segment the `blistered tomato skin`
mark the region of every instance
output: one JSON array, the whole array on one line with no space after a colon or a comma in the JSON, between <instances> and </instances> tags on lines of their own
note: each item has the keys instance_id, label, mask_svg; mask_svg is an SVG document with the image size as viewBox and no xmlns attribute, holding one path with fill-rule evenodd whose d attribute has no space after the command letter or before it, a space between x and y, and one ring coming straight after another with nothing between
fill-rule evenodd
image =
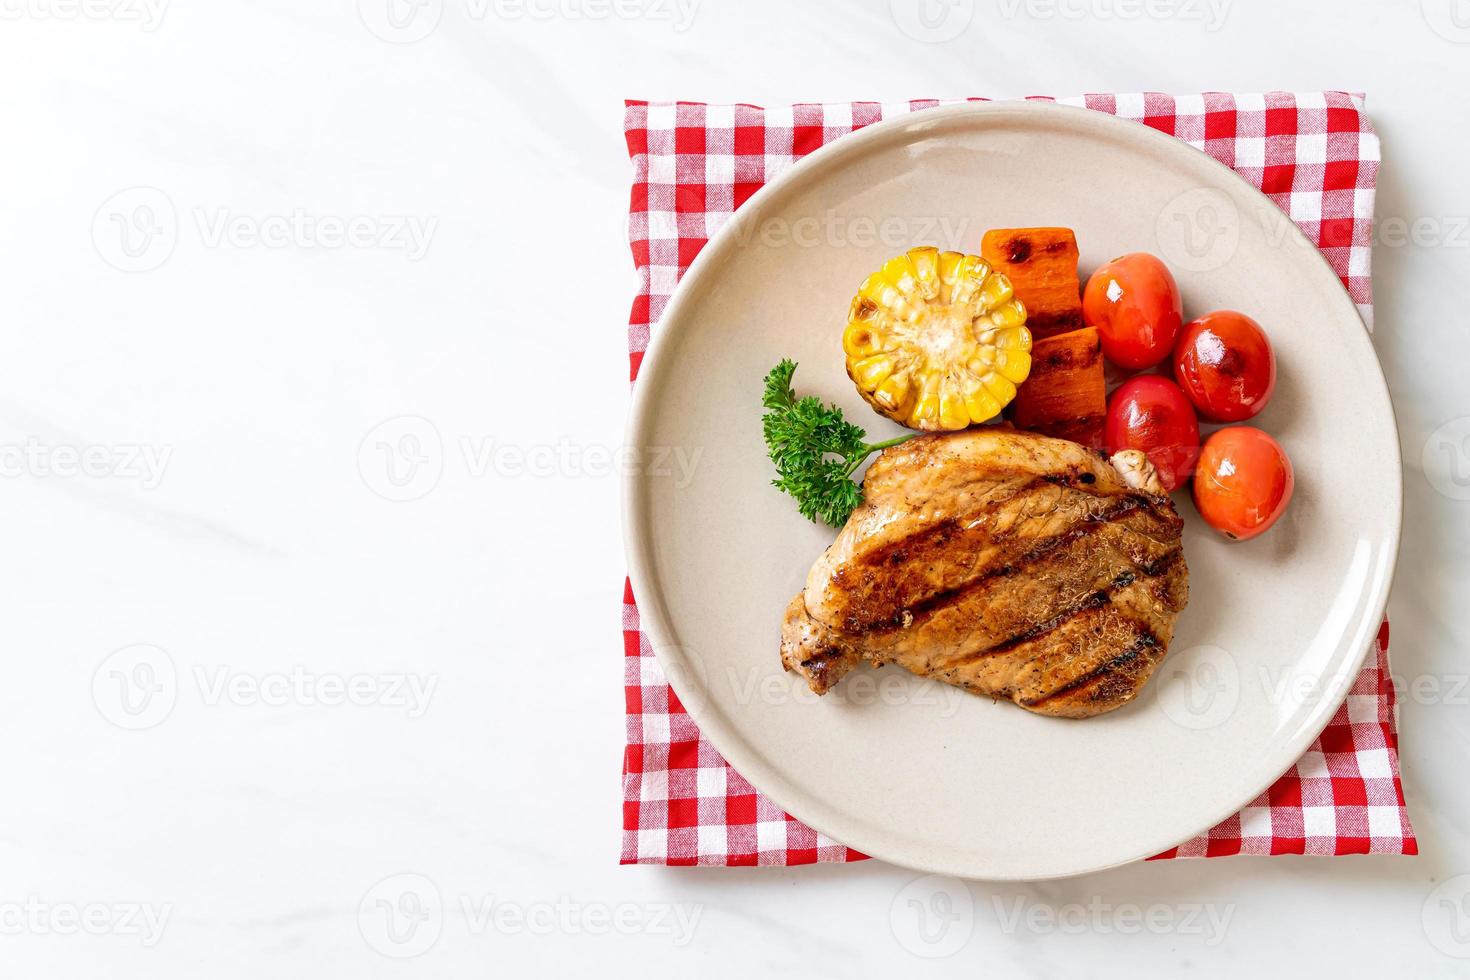
<instances>
[{"instance_id":1,"label":"blistered tomato skin","mask_svg":"<svg viewBox=\"0 0 1470 980\"><path fill-rule=\"evenodd\" d=\"M1109 360L1123 368L1137 370L1155 366L1171 355L1182 326L1182 303L1176 281L1162 261L1146 253L1130 253L1110 261L1095 271L1086 284L1083 297L1083 317L1085 323L1098 329L1104 354Z\"/></svg>"},{"instance_id":2,"label":"blistered tomato skin","mask_svg":"<svg viewBox=\"0 0 1470 980\"><path fill-rule=\"evenodd\" d=\"M1246 540L1258 536L1273 526L1287 508L1294 491L1294 472L1287 454L1273 438L1261 430L1246 425L1218 430L1207 439L1202 447L1193 485L1193 498L1199 514L1213 529L1234 540Z\"/></svg>"},{"instance_id":3,"label":"blistered tomato skin","mask_svg":"<svg viewBox=\"0 0 1470 980\"><path fill-rule=\"evenodd\" d=\"M1219 422L1239 422L1253 417L1267 406L1276 385L1276 364L1274 352L1264 330L1250 317L1234 311L1218 311L1202 316L1186 325L1179 339L1174 356L1174 374L1181 388L1204 417Z\"/></svg>"},{"instance_id":4,"label":"blistered tomato skin","mask_svg":"<svg viewBox=\"0 0 1470 980\"><path fill-rule=\"evenodd\" d=\"M1126 449L1142 450L1157 469L1166 490L1172 491L1187 481L1192 474L1200 445L1198 422L1193 407L1174 382L1159 375L1140 375L1127 381L1116 390L1109 400L1104 436L1106 447L1110 454Z\"/></svg>"}]
</instances>

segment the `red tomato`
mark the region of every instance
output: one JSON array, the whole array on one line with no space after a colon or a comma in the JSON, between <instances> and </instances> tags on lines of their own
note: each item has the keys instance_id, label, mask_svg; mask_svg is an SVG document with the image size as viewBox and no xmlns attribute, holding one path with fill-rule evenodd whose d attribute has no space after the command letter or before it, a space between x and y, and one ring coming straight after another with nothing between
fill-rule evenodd
<instances>
[{"instance_id":1,"label":"red tomato","mask_svg":"<svg viewBox=\"0 0 1470 980\"><path fill-rule=\"evenodd\" d=\"M1170 355L1182 325L1182 302L1174 278L1162 261L1146 253L1129 253L1103 265L1088 279L1083 296L1083 317L1085 323L1098 329L1104 354L1115 364L1128 369L1136 370L1154 366Z\"/></svg>"},{"instance_id":2,"label":"red tomato","mask_svg":"<svg viewBox=\"0 0 1470 980\"><path fill-rule=\"evenodd\" d=\"M1125 449L1143 450L1157 470L1166 489L1171 491L1181 485L1191 476L1200 445L1198 422L1192 406L1174 382L1159 375L1139 375L1125 382L1115 391L1109 401L1104 435L1107 451L1112 453Z\"/></svg>"},{"instance_id":3,"label":"red tomato","mask_svg":"<svg viewBox=\"0 0 1470 980\"><path fill-rule=\"evenodd\" d=\"M1237 426L1218 430L1207 439L1202 449L1193 485L1193 496L1198 512L1210 526L1229 538L1240 540L1252 538L1270 528L1285 510L1293 494L1294 474L1289 458L1279 444L1263 431L1249 426Z\"/></svg>"},{"instance_id":4,"label":"red tomato","mask_svg":"<svg viewBox=\"0 0 1470 980\"><path fill-rule=\"evenodd\" d=\"M1266 334L1255 320L1236 311L1217 311L1198 318L1185 327L1176 347L1174 357L1174 374L1182 389L1202 415L1215 421L1236 422L1253 417L1265 407L1274 390L1276 379L1275 356Z\"/></svg>"}]
</instances>

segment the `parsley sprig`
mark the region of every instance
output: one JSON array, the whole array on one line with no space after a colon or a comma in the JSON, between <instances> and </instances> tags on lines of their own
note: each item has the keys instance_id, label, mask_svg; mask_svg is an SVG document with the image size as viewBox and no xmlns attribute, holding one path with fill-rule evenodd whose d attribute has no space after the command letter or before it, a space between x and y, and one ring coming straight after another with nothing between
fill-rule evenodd
<instances>
[{"instance_id":1,"label":"parsley sprig","mask_svg":"<svg viewBox=\"0 0 1470 980\"><path fill-rule=\"evenodd\" d=\"M797 363L785 358L765 377L762 403L766 411L763 420L764 439L778 475L772 484L795 499L801 514L811 520L820 520L833 527L841 527L863 499L861 487L851 479L853 472L873 453L913 438L914 433L878 443L867 443L864 430L847 421L837 405L825 405L815 396L796 398L791 382Z\"/></svg>"}]
</instances>

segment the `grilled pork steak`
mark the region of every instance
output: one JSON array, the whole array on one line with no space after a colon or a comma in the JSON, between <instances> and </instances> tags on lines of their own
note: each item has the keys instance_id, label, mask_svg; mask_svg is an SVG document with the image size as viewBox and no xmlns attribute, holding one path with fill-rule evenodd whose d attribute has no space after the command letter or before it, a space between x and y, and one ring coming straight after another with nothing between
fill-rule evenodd
<instances>
[{"instance_id":1,"label":"grilled pork steak","mask_svg":"<svg viewBox=\"0 0 1470 980\"><path fill-rule=\"evenodd\" d=\"M872 464L864 481L865 500L810 571L804 591L787 607L780 653L785 667L802 675L816 694L825 693L859 662L896 663L910 671L1049 715L1088 718L1131 701L1165 655L1177 616L1187 603L1187 570L1181 547L1182 521L1142 453L1118 453L1111 462L1073 442L998 427L922 436L888 449Z\"/></svg>"}]
</instances>

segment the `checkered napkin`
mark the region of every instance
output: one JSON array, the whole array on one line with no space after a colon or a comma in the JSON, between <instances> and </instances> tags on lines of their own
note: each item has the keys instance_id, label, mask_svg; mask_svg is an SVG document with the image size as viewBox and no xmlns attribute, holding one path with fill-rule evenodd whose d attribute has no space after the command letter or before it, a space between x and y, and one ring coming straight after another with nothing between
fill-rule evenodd
<instances>
[{"instance_id":1,"label":"checkered napkin","mask_svg":"<svg viewBox=\"0 0 1470 980\"><path fill-rule=\"evenodd\" d=\"M821 145L874 122L948 103L929 100L900 103L809 104L772 108L628 102L624 130L634 167L629 238L642 286L633 304L629 333L631 376L635 379L651 335L677 283L704 244L756 190ZM1320 247L1371 327L1370 240L1379 145L1359 96L1340 92L1278 93L1259 95L1094 95L1060 101L1143 123L1185 141L1231 167L1270 197ZM703 736L670 689L641 626L631 587L625 584L623 620L627 730L624 776L622 863L681 865L789 865L857 860L865 856L814 831L786 814L731 768ZM1387 660L1388 624L1384 623L1370 657L1341 708L1306 754L1266 792L1216 828L1156 857L1208 857L1237 854L1418 853L1404 804L1397 753L1395 694Z\"/></svg>"}]
</instances>

